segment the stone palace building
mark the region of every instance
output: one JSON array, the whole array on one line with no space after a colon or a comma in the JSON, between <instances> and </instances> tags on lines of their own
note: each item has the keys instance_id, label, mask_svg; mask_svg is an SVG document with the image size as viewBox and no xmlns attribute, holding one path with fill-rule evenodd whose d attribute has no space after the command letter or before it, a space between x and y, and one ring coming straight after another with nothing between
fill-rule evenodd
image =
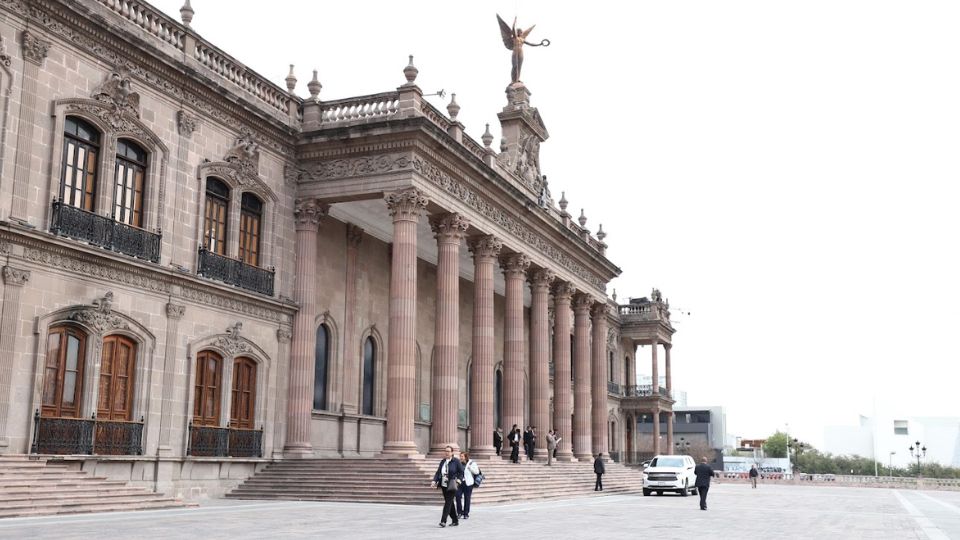
<instances>
[{"instance_id":1,"label":"stone palace building","mask_svg":"<svg viewBox=\"0 0 960 540\"><path fill-rule=\"evenodd\" d=\"M523 83L510 84L499 120L503 137L495 143L488 126L479 143L464 133L455 99L442 112L423 99L412 56L396 88L372 95L326 100L315 72L306 97L297 96L293 69L281 89L196 34L188 1L178 22L141 0L0 0L0 298L0 453L57 456L88 471L169 492L219 495L271 461L304 457L421 456L455 443L479 456L493 455L492 432L515 424L560 430L560 460L590 459L600 453L619 461L638 459L637 415L672 414L669 306L658 293L620 306L606 295L606 284L621 272L606 256L603 228L591 233L583 216L573 219L563 198L555 204L539 164L539 147L549 134ZM667 387L636 387L637 346L648 345L654 382L664 367ZM654 423L653 451L673 447L670 421L664 435Z\"/></svg>"}]
</instances>

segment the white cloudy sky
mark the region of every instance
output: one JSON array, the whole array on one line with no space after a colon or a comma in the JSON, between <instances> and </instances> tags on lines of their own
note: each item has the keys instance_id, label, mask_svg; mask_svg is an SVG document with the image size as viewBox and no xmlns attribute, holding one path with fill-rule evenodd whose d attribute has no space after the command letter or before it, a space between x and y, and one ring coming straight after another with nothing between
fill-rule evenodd
<instances>
[{"instance_id":1,"label":"white cloudy sky","mask_svg":"<svg viewBox=\"0 0 960 540\"><path fill-rule=\"evenodd\" d=\"M647 295L654 285L689 316L678 317L674 351L675 387L687 390L692 405L725 405L731 434L760 438L789 423L792 433L819 444L826 424L854 424L858 414L877 407L894 415L960 415L956 390L959 375L956 330L960 322L960 279L958 189L960 134L960 3L949 1L901 1L867 0L625 2L441 1L365 1L331 2L194 0L196 31L282 87L288 64L295 64L302 96L312 68L318 69L325 99L389 90L401 84L408 54L414 54L423 91L455 91L468 132L477 139L503 105L511 58L500 41L494 14L538 25L530 39L550 38L551 47L527 50L523 76L552 136L542 147L541 163L557 198L564 189L573 209L585 208L591 230L600 222L609 233L609 255L625 272L613 284L620 298ZM177 19L181 0L152 0Z\"/></svg>"}]
</instances>

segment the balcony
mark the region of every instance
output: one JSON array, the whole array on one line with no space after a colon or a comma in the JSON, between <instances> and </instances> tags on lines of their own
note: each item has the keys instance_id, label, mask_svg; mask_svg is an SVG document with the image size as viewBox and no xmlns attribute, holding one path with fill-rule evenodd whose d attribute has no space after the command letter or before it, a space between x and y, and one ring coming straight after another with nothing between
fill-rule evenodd
<instances>
[{"instance_id":1,"label":"balcony","mask_svg":"<svg viewBox=\"0 0 960 540\"><path fill-rule=\"evenodd\" d=\"M607 382L608 393L616 396L621 396L621 385L611 381Z\"/></svg>"},{"instance_id":2,"label":"balcony","mask_svg":"<svg viewBox=\"0 0 960 540\"><path fill-rule=\"evenodd\" d=\"M273 269L266 269L247 264L242 261L217 254L201 246L199 253L198 275L255 292L273 297L275 272Z\"/></svg>"},{"instance_id":3,"label":"balcony","mask_svg":"<svg viewBox=\"0 0 960 540\"><path fill-rule=\"evenodd\" d=\"M156 263L160 260L161 235L144 230L55 200L52 204L52 217L50 231L54 234L85 242L98 247Z\"/></svg>"},{"instance_id":4,"label":"balcony","mask_svg":"<svg viewBox=\"0 0 960 540\"><path fill-rule=\"evenodd\" d=\"M624 322L636 322L661 321L669 323L670 317L669 306L663 302L652 302L645 298L633 301L628 304L623 304L618 306L618 312Z\"/></svg>"},{"instance_id":5,"label":"balcony","mask_svg":"<svg viewBox=\"0 0 960 540\"><path fill-rule=\"evenodd\" d=\"M188 434L189 440L186 455L204 457L262 457L262 447L263 429L258 430L233 428L224 428L212 426L196 426L191 423Z\"/></svg>"},{"instance_id":6,"label":"balcony","mask_svg":"<svg viewBox=\"0 0 960 540\"><path fill-rule=\"evenodd\" d=\"M34 430L31 453L65 455L142 455L143 418L139 422L121 421L101 421L93 417L89 419L77 418L62 418L44 417L37 411L34 416Z\"/></svg>"},{"instance_id":7,"label":"balcony","mask_svg":"<svg viewBox=\"0 0 960 540\"><path fill-rule=\"evenodd\" d=\"M647 384L645 385L630 385L625 387L624 395L627 397L653 397L653 385ZM659 393L660 397L671 398L665 387L660 386L659 389Z\"/></svg>"}]
</instances>

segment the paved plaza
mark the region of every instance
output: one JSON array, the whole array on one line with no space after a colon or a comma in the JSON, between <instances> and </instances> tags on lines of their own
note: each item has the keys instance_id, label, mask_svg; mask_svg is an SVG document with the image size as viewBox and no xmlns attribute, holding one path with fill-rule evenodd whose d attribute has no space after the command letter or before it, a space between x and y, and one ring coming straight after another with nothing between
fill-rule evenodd
<instances>
[{"instance_id":1,"label":"paved plaza","mask_svg":"<svg viewBox=\"0 0 960 540\"><path fill-rule=\"evenodd\" d=\"M768 485L753 490L744 485L720 484L711 489L710 511L698 511L697 497L661 496L605 496L474 508L470 519L457 528L438 529L440 508L363 504L300 502L211 501L197 509L10 519L0 521L0 538L65 539L95 538L102 540L117 538L349 538L353 540L389 538L488 538L505 534L523 539L614 538L820 538L960 539L960 493L860 488Z\"/></svg>"}]
</instances>

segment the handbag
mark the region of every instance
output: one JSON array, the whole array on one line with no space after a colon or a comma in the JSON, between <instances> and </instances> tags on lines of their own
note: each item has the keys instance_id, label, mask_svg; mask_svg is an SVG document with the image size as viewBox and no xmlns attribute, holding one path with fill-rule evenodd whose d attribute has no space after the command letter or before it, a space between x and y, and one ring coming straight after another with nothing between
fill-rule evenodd
<instances>
[{"instance_id":1,"label":"handbag","mask_svg":"<svg viewBox=\"0 0 960 540\"><path fill-rule=\"evenodd\" d=\"M474 487L480 487L485 478L485 477L482 472L482 470L480 470L480 472L476 475L474 475Z\"/></svg>"},{"instance_id":2,"label":"handbag","mask_svg":"<svg viewBox=\"0 0 960 540\"><path fill-rule=\"evenodd\" d=\"M448 481L447 485L444 489L448 492L456 492L458 487L456 478L448 476Z\"/></svg>"}]
</instances>

